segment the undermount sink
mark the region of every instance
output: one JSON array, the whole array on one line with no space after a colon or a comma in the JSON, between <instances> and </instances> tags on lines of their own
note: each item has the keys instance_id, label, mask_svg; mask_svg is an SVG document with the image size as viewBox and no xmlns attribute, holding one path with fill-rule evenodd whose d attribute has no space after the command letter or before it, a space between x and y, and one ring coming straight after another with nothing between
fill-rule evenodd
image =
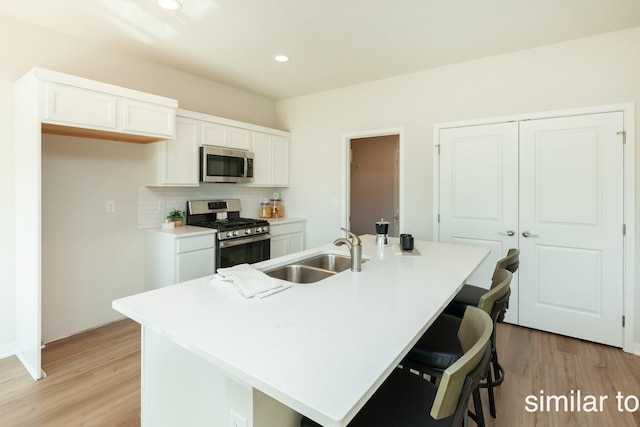
<instances>
[{"instance_id":1,"label":"undermount sink","mask_svg":"<svg viewBox=\"0 0 640 427\"><path fill-rule=\"evenodd\" d=\"M325 253L317 255L266 271L264 273L272 277L295 283L302 284L314 283L351 268L351 260L349 256L330 253ZM362 259L363 264L368 260Z\"/></svg>"},{"instance_id":2,"label":"undermount sink","mask_svg":"<svg viewBox=\"0 0 640 427\"><path fill-rule=\"evenodd\" d=\"M351 260L349 256L329 253L314 256L297 262L297 264L309 266L331 271L334 272L339 272L347 270L351 268Z\"/></svg>"},{"instance_id":3,"label":"undermount sink","mask_svg":"<svg viewBox=\"0 0 640 427\"><path fill-rule=\"evenodd\" d=\"M308 266L304 265L294 264L292 265L286 265L264 272L269 276L290 282L302 284L310 283L314 283L336 274L336 272L331 271Z\"/></svg>"}]
</instances>

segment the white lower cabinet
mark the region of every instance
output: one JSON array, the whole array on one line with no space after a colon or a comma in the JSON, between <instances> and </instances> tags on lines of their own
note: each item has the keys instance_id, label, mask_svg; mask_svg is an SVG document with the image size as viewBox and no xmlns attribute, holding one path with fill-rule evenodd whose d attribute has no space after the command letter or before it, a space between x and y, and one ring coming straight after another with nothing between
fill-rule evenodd
<instances>
[{"instance_id":1,"label":"white lower cabinet","mask_svg":"<svg viewBox=\"0 0 640 427\"><path fill-rule=\"evenodd\" d=\"M145 235L145 290L155 289L213 274L215 266L215 232L179 233L183 230L180 228L176 231L166 230L146 230Z\"/></svg>"},{"instance_id":2,"label":"white lower cabinet","mask_svg":"<svg viewBox=\"0 0 640 427\"><path fill-rule=\"evenodd\" d=\"M271 258L275 258L304 250L305 244L304 245L305 219L300 219L293 222L278 223L275 221L270 221L271 245L270 248L271 254Z\"/></svg>"}]
</instances>

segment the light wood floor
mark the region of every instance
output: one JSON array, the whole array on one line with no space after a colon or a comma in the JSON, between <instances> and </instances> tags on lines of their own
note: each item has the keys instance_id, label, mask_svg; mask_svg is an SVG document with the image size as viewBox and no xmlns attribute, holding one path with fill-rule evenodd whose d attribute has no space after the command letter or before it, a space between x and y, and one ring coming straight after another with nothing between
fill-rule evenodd
<instances>
[{"instance_id":1,"label":"light wood floor","mask_svg":"<svg viewBox=\"0 0 640 427\"><path fill-rule=\"evenodd\" d=\"M488 427L509 427L538 426L551 427L592 426L640 427L640 412L617 411L616 393L621 392L623 396L635 396L626 400L633 407L640 397L640 357L627 354L618 349L500 323L498 327L499 356L507 374L503 384L496 388L497 419L489 416L484 390L485 416ZM50 344L43 352L43 367L48 376L36 383L31 379L15 357L0 360L0 426L136 426L140 424L140 361L140 333L138 325L131 321L123 321ZM547 395L576 395L578 389L583 395L608 396L603 402L603 412L547 411L526 412L525 398L530 395L540 397L540 389Z\"/></svg>"},{"instance_id":2,"label":"light wood floor","mask_svg":"<svg viewBox=\"0 0 640 427\"><path fill-rule=\"evenodd\" d=\"M49 344L42 352L42 366L48 377L34 382L15 357L0 360L0 426L7 427L45 426L58 427L85 426L140 426L140 326L132 320L118 322Z\"/></svg>"}]
</instances>

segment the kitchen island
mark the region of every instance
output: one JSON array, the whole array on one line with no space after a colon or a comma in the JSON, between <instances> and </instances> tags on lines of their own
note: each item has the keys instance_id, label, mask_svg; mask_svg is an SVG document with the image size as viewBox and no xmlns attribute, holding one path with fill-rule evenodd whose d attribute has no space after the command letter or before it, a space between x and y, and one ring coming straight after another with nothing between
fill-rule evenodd
<instances>
[{"instance_id":1,"label":"kitchen island","mask_svg":"<svg viewBox=\"0 0 640 427\"><path fill-rule=\"evenodd\" d=\"M458 291L466 279L488 254L486 249L424 241L415 241L416 253L403 254L394 238L387 247L376 247L375 236L362 236L364 265L361 272L345 271L313 284L300 284L262 299L246 299L234 290L211 285L209 276L113 301L113 308L142 325L142 426L181 425L238 426L257 427L278 426L295 427L303 414L325 426L344 426L349 422ZM327 245L255 264L256 269L266 270L320 253L349 253L341 247Z\"/></svg>"}]
</instances>

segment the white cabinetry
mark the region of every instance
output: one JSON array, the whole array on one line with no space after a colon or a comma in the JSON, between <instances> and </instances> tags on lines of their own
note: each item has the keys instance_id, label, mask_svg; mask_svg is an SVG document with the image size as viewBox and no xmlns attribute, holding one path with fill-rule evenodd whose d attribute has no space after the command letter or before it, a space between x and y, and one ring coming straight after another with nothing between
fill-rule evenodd
<instances>
[{"instance_id":1,"label":"white cabinetry","mask_svg":"<svg viewBox=\"0 0 640 427\"><path fill-rule=\"evenodd\" d=\"M304 250L304 243L305 219L285 219L284 222L280 223L281 220L274 221L270 221L271 245L271 258L275 258Z\"/></svg>"},{"instance_id":2,"label":"white cabinetry","mask_svg":"<svg viewBox=\"0 0 640 427\"><path fill-rule=\"evenodd\" d=\"M289 138L283 136L270 134L259 132L253 132L254 171L254 179L253 186L266 186L279 187L288 186L288 168Z\"/></svg>"},{"instance_id":3,"label":"white cabinetry","mask_svg":"<svg viewBox=\"0 0 640 427\"><path fill-rule=\"evenodd\" d=\"M57 126L138 135L151 137L158 140L175 137L175 108L144 101L128 98L110 93L64 84L49 82L44 82L45 103L43 103L42 122L51 125L52 130ZM69 130L72 135L79 132Z\"/></svg>"},{"instance_id":4,"label":"white cabinetry","mask_svg":"<svg viewBox=\"0 0 640 427\"><path fill-rule=\"evenodd\" d=\"M215 231L194 232L182 231L192 229L188 226L179 228L174 231L166 230L146 230L145 235L145 290L155 289L209 275L214 274L215 256Z\"/></svg>"},{"instance_id":5,"label":"white cabinetry","mask_svg":"<svg viewBox=\"0 0 640 427\"><path fill-rule=\"evenodd\" d=\"M146 145L146 185L151 186L199 186L199 121L178 115L176 119L176 138Z\"/></svg>"},{"instance_id":6,"label":"white cabinetry","mask_svg":"<svg viewBox=\"0 0 640 427\"><path fill-rule=\"evenodd\" d=\"M43 249L40 228L33 224L41 224L42 213L41 152L41 133L47 133L143 143L174 138L175 117L178 101L172 99L35 67L14 84L14 152L15 162L21 166L15 170L15 185L18 205L23 213L14 220L17 234L15 249L16 281L16 341L15 352L33 379L41 379L41 319L42 281L41 262Z\"/></svg>"},{"instance_id":7,"label":"white cabinetry","mask_svg":"<svg viewBox=\"0 0 640 427\"><path fill-rule=\"evenodd\" d=\"M288 187L288 170L290 134L286 132L200 113L179 109L177 113L176 138L150 150L159 153L148 156L147 165L147 186L197 186L199 179L199 155L197 147L193 149L194 140L197 146L207 145L254 151L254 182L244 186L273 187ZM191 171L191 164L188 160L189 152L194 149L193 157L195 164L195 170ZM167 147L163 158L159 147ZM160 175L162 170L166 176ZM189 124L188 119L193 120Z\"/></svg>"},{"instance_id":8,"label":"white cabinetry","mask_svg":"<svg viewBox=\"0 0 640 427\"><path fill-rule=\"evenodd\" d=\"M251 149L251 132L248 130L212 122L202 121L202 134L201 145L209 145L226 147L238 149L249 150Z\"/></svg>"},{"instance_id":9,"label":"white cabinetry","mask_svg":"<svg viewBox=\"0 0 640 427\"><path fill-rule=\"evenodd\" d=\"M251 150L251 132L244 129L230 127L228 131L228 146L231 148L235 148L247 150Z\"/></svg>"},{"instance_id":10,"label":"white cabinetry","mask_svg":"<svg viewBox=\"0 0 640 427\"><path fill-rule=\"evenodd\" d=\"M46 82L45 86L46 100L43 121L65 125L98 128L116 130L116 116L117 96L74 87Z\"/></svg>"}]
</instances>

